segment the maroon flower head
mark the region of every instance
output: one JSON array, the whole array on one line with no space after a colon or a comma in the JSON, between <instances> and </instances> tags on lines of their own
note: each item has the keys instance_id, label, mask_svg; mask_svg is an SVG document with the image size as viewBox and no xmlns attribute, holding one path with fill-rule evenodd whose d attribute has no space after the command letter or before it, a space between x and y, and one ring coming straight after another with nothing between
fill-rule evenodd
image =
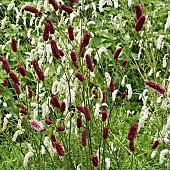
<instances>
[{"instance_id":1,"label":"maroon flower head","mask_svg":"<svg viewBox=\"0 0 170 170\"><path fill-rule=\"evenodd\" d=\"M56 96L54 95L51 99L51 101L50 101L53 106L57 108L60 108L60 104Z\"/></svg>"},{"instance_id":2,"label":"maroon flower head","mask_svg":"<svg viewBox=\"0 0 170 170\"><path fill-rule=\"evenodd\" d=\"M121 97L122 100L125 99L126 96L126 92L122 92Z\"/></svg>"},{"instance_id":3,"label":"maroon flower head","mask_svg":"<svg viewBox=\"0 0 170 170\"><path fill-rule=\"evenodd\" d=\"M133 153L135 150L134 141L132 140L133 141L129 141L129 148Z\"/></svg>"},{"instance_id":4,"label":"maroon flower head","mask_svg":"<svg viewBox=\"0 0 170 170\"><path fill-rule=\"evenodd\" d=\"M39 66L38 61L34 59L32 62L33 67L38 77L41 81L44 81L45 78L44 74Z\"/></svg>"},{"instance_id":5,"label":"maroon flower head","mask_svg":"<svg viewBox=\"0 0 170 170\"><path fill-rule=\"evenodd\" d=\"M79 54L83 59L86 49L83 45L83 42L81 42L79 52Z\"/></svg>"},{"instance_id":6,"label":"maroon flower head","mask_svg":"<svg viewBox=\"0 0 170 170\"><path fill-rule=\"evenodd\" d=\"M84 106L84 115L87 121L90 121L91 119L90 111L88 107L86 106Z\"/></svg>"},{"instance_id":7,"label":"maroon flower head","mask_svg":"<svg viewBox=\"0 0 170 170\"><path fill-rule=\"evenodd\" d=\"M56 148L57 151L60 156L64 156L65 152L63 147L59 142L55 141L54 143L53 141L53 147Z\"/></svg>"},{"instance_id":8,"label":"maroon flower head","mask_svg":"<svg viewBox=\"0 0 170 170\"><path fill-rule=\"evenodd\" d=\"M109 131L108 127L105 127L103 130L102 138L103 137L105 139L108 137Z\"/></svg>"},{"instance_id":9,"label":"maroon flower head","mask_svg":"<svg viewBox=\"0 0 170 170\"><path fill-rule=\"evenodd\" d=\"M5 78L4 81L4 85L7 86L9 85L8 79Z\"/></svg>"},{"instance_id":10,"label":"maroon flower head","mask_svg":"<svg viewBox=\"0 0 170 170\"><path fill-rule=\"evenodd\" d=\"M60 53L55 40L51 40L50 42L53 55L55 58L60 58Z\"/></svg>"},{"instance_id":11,"label":"maroon flower head","mask_svg":"<svg viewBox=\"0 0 170 170\"><path fill-rule=\"evenodd\" d=\"M155 141L154 142L152 146L152 149L156 149L159 144L159 141L157 140Z\"/></svg>"},{"instance_id":12,"label":"maroon flower head","mask_svg":"<svg viewBox=\"0 0 170 170\"><path fill-rule=\"evenodd\" d=\"M102 103L106 103L106 91L105 90L101 93L103 94Z\"/></svg>"},{"instance_id":13,"label":"maroon flower head","mask_svg":"<svg viewBox=\"0 0 170 170\"><path fill-rule=\"evenodd\" d=\"M81 128L82 126L82 120L79 116L77 119L77 128Z\"/></svg>"},{"instance_id":14,"label":"maroon flower head","mask_svg":"<svg viewBox=\"0 0 170 170\"><path fill-rule=\"evenodd\" d=\"M70 40L73 41L74 39L73 27L70 25L68 27L68 35Z\"/></svg>"},{"instance_id":15,"label":"maroon flower head","mask_svg":"<svg viewBox=\"0 0 170 170\"><path fill-rule=\"evenodd\" d=\"M86 140L88 132L86 129L82 131L81 142L82 142L82 146L86 146L87 143Z\"/></svg>"},{"instance_id":16,"label":"maroon flower head","mask_svg":"<svg viewBox=\"0 0 170 170\"><path fill-rule=\"evenodd\" d=\"M114 80L112 78L109 86L110 92L113 92L114 90Z\"/></svg>"},{"instance_id":17,"label":"maroon flower head","mask_svg":"<svg viewBox=\"0 0 170 170\"><path fill-rule=\"evenodd\" d=\"M5 57L2 61L3 65L4 68L7 73L11 72L10 71L10 65L8 61L7 59L6 61Z\"/></svg>"},{"instance_id":18,"label":"maroon flower head","mask_svg":"<svg viewBox=\"0 0 170 170\"><path fill-rule=\"evenodd\" d=\"M55 33L55 30L52 22L49 18L46 20L47 21L45 22L50 24L50 33L53 34Z\"/></svg>"},{"instance_id":19,"label":"maroon flower head","mask_svg":"<svg viewBox=\"0 0 170 170\"><path fill-rule=\"evenodd\" d=\"M122 50L122 48L120 47L118 48L117 48L114 54L114 59L117 60Z\"/></svg>"},{"instance_id":20,"label":"maroon flower head","mask_svg":"<svg viewBox=\"0 0 170 170\"><path fill-rule=\"evenodd\" d=\"M72 61L72 63L77 70L78 68L77 62Z\"/></svg>"},{"instance_id":21,"label":"maroon flower head","mask_svg":"<svg viewBox=\"0 0 170 170\"><path fill-rule=\"evenodd\" d=\"M76 107L80 112L84 113L84 107L80 105L76 105Z\"/></svg>"},{"instance_id":22,"label":"maroon flower head","mask_svg":"<svg viewBox=\"0 0 170 170\"><path fill-rule=\"evenodd\" d=\"M82 42L82 46L85 47L89 44L90 38L90 33L88 32L87 31L84 35Z\"/></svg>"},{"instance_id":23,"label":"maroon flower head","mask_svg":"<svg viewBox=\"0 0 170 170\"><path fill-rule=\"evenodd\" d=\"M94 88L92 91L92 95L93 94L96 96L93 98L98 99L98 94L96 90Z\"/></svg>"},{"instance_id":24,"label":"maroon flower head","mask_svg":"<svg viewBox=\"0 0 170 170\"><path fill-rule=\"evenodd\" d=\"M33 95L32 88L29 84L27 87L28 87L28 97L31 98L32 98Z\"/></svg>"},{"instance_id":25,"label":"maroon flower head","mask_svg":"<svg viewBox=\"0 0 170 170\"><path fill-rule=\"evenodd\" d=\"M157 92L161 94L165 94L166 91L165 91L164 87L163 87L159 84L156 82L150 80L146 80L145 82L145 86L146 85L153 89Z\"/></svg>"},{"instance_id":26,"label":"maroon flower head","mask_svg":"<svg viewBox=\"0 0 170 170\"><path fill-rule=\"evenodd\" d=\"M78 73L77 71L76 76L79 80L83 82L84 80L85 79L83 74L79 72Z\"/></svg>"},{"instance_id":27,"label":"maroon flower head","mask_svg":"<svg viewBox=\"0 0 170 170\"><path fill-rule=\"evenodd\" d=\"M23 77L26 76L26 70L24 66L20 65L18 65L17 69L19 73L20 71L20 73Z\"/></svg>"},{"instance_id":28,"label":"maroon flower head","mask_svg":"<svg viewBox=\"0 0 170 170\"><path fill-rule=\"evenodd\" d=\"M78 0L68 0L72 3L74 3Z\"/></svg>"},{"instance_id":29,"label":"maroon flower head","mask_svg":"<svg viewBox=\"0 0 170 170\"><path fill-rule=\"evenodd\" d=\"M16 94L20 94L20 86L16 83L14 83L14 87Z\"/></svg>"},{"instance_id":30,"label":"maroon flower head","mask_svg":"<svg viewBox=\"0 0 170 170\"><path fill-rule=\"evenodd\" d=\"M64 56L64 52L60 49L58 49L59 51L60 56Z\"/></svg>"},{"instance_id":31,"label":"maroon flower head","mask_svg":"<svg viewBox=\"0 0 170 170\"><path fill-rule=\"evenodd\" d=\"M3 61L5 59L3 55L2 57L0 54L0 61Z\"/></svg>"},{"instance_id":32,"label":"maroon flower head","mask_svg":"<svg viewBox=\"0 0 170 170\"><path fill-rule=\"evenodd\" d=\"M51 137L50 135L52 143L56 141L56 138L54 134L51 134Z\"/></svg>"},{"instance_id":33,"label":"maroon flower head","mask_svg":"<svg viewBox=\"0 0 170 170\"><path fill-rule=\"evenodd\" d=\"M72 51L70 55L73 62L76 62L77 60L77 56L75 51Z\"/></svg>"},{"instance_id":34,"label":"maroon flower head","mask_svg":"<svg viewBox=\"0 0 170 170\"><path fill-rule=\"evenodd\" d=\"M20 114L21 113L25 115L27 115L28 114L26 109L21 108L23 109L20 110Z\"/></svg>"},{"instance_id":35,"label":"maroon flower head","mask_svg":"<svg viewBox=\"0 0 170 170\"><path fill-rule=\"evenodd\" d=\"M122 66L125 67L127 64L128 62L125 58L122 62Z\"/></svg>"},{"instance_id":36,"label":"maroon flower head","mask_svg":"<svg viewBox=\"0 0 170 170\"><path fill-rule=\"evenodd\" d=\"M66 108L66 103L63 101L61 104L60 109L63 113L64 112Z\"/></svg>"},{"instance_id":37,"label":"maroon flower head","mask_svg":"<svg viewBox=\"0 0 170 170\"><path fill-rule=\"evenodd\" d=\"M93 61L89 54L87 54L86 57L86 64L88 69L92 72L94 71L94 68Z\"/></svg>"},{"instance_id":38,"label":"maroon flower head","mask_svg":"<svg viewBox=\"0 0 170 170\"><path fill-rule=\"evenodd\" d=\"M137 134L138 127L138 123L137 122L133 124L132 124L128 133L128 140L131 141L132 141L136 138Z\"/></svg>"},{"instance_id":39,"label":"maroon flower head","mask_svg":"<svg viewBox=\"0 0 170 170\"><path fill-rule=\"evenodd\" d=\"M45 122L47 125L51 125L52 124L52 120L50 118L46 118L45 121Z\"/></svg>"},{"instance_id":40,"label":"maroon flower head","mask_svg":"<svg viewBox=\"0 0 170 170\"><path fill-rule=\"evenodd\" d=\"M138 32L142 30L140 29L142 29L145 22L146 18L145 16L141 16L138 20L135 26L135 30Z\"/></svg>"},{"instance_id":41,"label":"maroon flower head","mask_svg":"<svg viewBox=\"0 0 170 170\"><path fill-rule=\"evenodd\" d=\"M58 131L64 131L65 129L65 127L63 126L59 126L57 127Z\"/></svg>"},{"instance_id":42,"label":"maroon flower head","mask_svg":"<svg viewBox=\"0 0 170 170\"><path fill-rule=\"evenodd\" d=\"M11 45L13 51L16 52L17 52L17 44L16 39L12 38Z\"/></svg>"},{"instance_id":43,"label":"maroon flower head","mask_svg":"<svg viewBox=\"0 0 170 170\"><path fill-rule=\"evenodd\" d=\"M139 4L135 4L134 7L136 14L137 21L142 15L143 11Z\"/></svg>"},{"instance_id":44,"label":"maroon flower head","mask_svg":"<svg viewBox=\"0 0 170 170\"><path fill-rule=\"evenodd\" d=\"M19 82L19 80L17 76L14 72L10 71L12 72L9 72L9 75L13 82L18 84Z\"/></svg>"},{"instance_id":45,"label":"maroon flower head","mask_svg":"<svg viewBox=\"0 0 170 170\"><path fill-rule=\"evenodd\" d=\"M0 92L4 91L3 90L0 86Z\"/></svg>"},{"instance_id":46,"label":"maroon flower head","mask_svg":"<svg viewBox=\"0 0 170 170\"><path fill-rule=\"evenodd\" d=\"M48 41L50 29L50 23L48 22L47 21L44 28L43 39L44 41Z\"/></svg>"},{"instance_id":47,"label":"maroon flower head","mask_svg":"<svg viewBox=\"0 0 170 170\"><path fill-rule=\"evenodd\" d=\"M57 11L59 8L57 2L54 0L49 0L49 3L52 4L53 8Z\"/></svg>"},{"instance_id":48,"label":"maroon flower head","mask_svg":"<svg viewBox=\"0 0 170 170\"><path fill-rule=\"evenodd\" d=\"M99 160L97 154L93 154L91 159L92 165L93 167L97 167L99 163Z\"/></svg>"},{"instance_id":49,"label":"maroon flower head","mask_svg":"<svg viewBox=\"0 0 170 170\"><path fill-rule=\"evenodd\" d=\"M32 6L25 6L24 9L26 11L28 11L32 13L36 13L40 16L42 16L43 13L34 7Z\"/></svg>"},{"instance_id":50,"label":"maroon flower head","mask_svg":"<svg viewBox=\"0 0 170 170\"><path fill-rule=\"evenodd\" d=\"M73 12L73 9L70 7L64 4L61 4L61 8L65 11L70 14L71 13Z\"/></svg>"},{"instance_id":51,"label":"maroon flower head","mask_svg":"<svg viewBox=\"0 0 170 170\"><path fill-rule=\"evenodd\" d=\"M107 117L107 112L106 108L103 108L102 111L102 120L103 122L106 121Z\"/></svg>"}]
</instances>

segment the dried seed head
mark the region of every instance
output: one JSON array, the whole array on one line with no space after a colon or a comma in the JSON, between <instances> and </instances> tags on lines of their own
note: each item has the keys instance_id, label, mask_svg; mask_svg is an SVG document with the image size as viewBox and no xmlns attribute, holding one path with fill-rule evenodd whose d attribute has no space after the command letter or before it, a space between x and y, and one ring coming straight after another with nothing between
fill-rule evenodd
<instances>
[{"instance_id":1,"label":"dried seed head","mask_svg":"<svg viewBox=\"0 0 170 170\"><path fill-rule=\"evenodd\" d=\"M61 8L65 11L70 14L71 13L73 12L73 9L70 7L64 4L61 4Z\"/></svg>"},{"instance_id":2,"label":"dried seed head","mask_svg":"<svg viewBox=\"0 0 170 170\"><path fill-rule=\"evenodd\" d=\"M141 16L138 20L135 26L135 30L138 32L142 30L140 29L142 29L145 22L146 18L145 16Z\"/></svg>"},{"instance_id":3,"label":"dried seed head","mask_svg":"<svg viewBox=\"0 0 170 170\"><path fill-rule=\"evenodd\" d=\"M17 46L16 39L12 38L11 45L13 51L16 52L17 52Z\"/></svg>"},{"instance_id":4,"label":"dried seed head","mask_svg":"<svg viewBox=\"0 0 170 170\"><path fill-rule=\"evenodd\" d=\"M134 7L136 14L137 21L142 15L143 11L139 4L135 4Z\"/></svg>"}]
</instances>

